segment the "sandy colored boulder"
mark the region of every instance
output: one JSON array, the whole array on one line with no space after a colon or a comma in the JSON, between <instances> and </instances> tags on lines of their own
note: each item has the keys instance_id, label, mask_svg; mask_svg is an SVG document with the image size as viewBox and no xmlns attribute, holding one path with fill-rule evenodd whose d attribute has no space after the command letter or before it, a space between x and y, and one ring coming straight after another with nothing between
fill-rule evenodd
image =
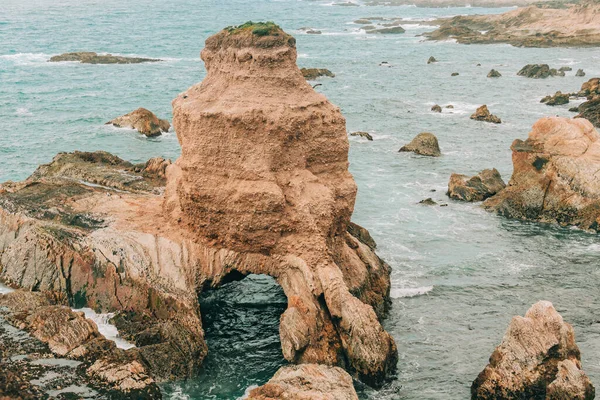
<instances>
[{"instance_id":1,"label":"sandy colored boulder","mask_svg":"<svg viewBox=\"0 0 600 400\"><path fill-rule=\"evenodd\" d=\"M482 105L476 110L474 114L471 115L470 119L498 124L501 123L501 119L495 115L491 114L487 107L487 105Z\"/></svg>"},{"instance_id":2,"label":"sandy colored boulder","mask_svg":"<svg viewBox=\"0 0 600 400\"><path fill-rule=\"evenodd\" d=\"M170 125L168 121L160 119L154 114L145 108L140 108L130 113L114 119L106 123L118 127L135 129L142 134L149 137L159 136L163 132L168 132Z\"/></svg>"},{"instance_id":3,"label":"sandy colored boulder","mask_svg":"<svg viewBox=\"0 0 600 400\"><path fill-rule=\"evenodd\" d=\"M252 390L247 398L249 400L275 400L279 399L294 400L359 400L349 374L340 368L314 364L303 364L295 366L287 366L280 368L270 380L264 385Z\"/></svg>"},{"instance_id":4,"label":"sandy colored boulder","mask_svg":"<svg viewBox=\"0 0 600 400\"><path fill-rule=\"evenodd\" d=\"M422 132L415 137L410 143L400 148L399 152L413 152L413 153L426 156L437 157L441 156L441 152L439 146L436 136L431 133L426 132Z\"/></svg>"},{"instance_id":5,"label":"sandy colored boulder","mask_svg":"<svg viewBox=\"0 0 600 400\"><path fill-rule=\"evenodd\" d=\"M327 69L321 68L302 68L301 71L302 75L304 76L306 80L315 80L320 77L332 77L330 78L336 77L334 73Z\"/></svg>"},{"instance_id":6,"label":"sandy colored boulder","mask_svg":"<svg viewBox=\"0 0 600 400\"><path fill-rule=\"evenodd\" d=\"M501 399L531 399L535 400L554 399L593 399L594 388L581 370L580 352L575 342L573 327L564 321L549 301L539 301L528 310L524 317L517 316L513 318L500 344L491 355L489 363L473 383L471 389L472 399L482 400ZM575 382L566 382L571 377L575 378ZM584 397L580 397L584 393Z\"/></svg>"},{"instance_id":7,"label":"sandy colored boulder","mask_svg":"<svg viewBox=\"0 0 600 400\"><path fill-rule=\"evenodd\" d=\"M496 195L486 200L483 207L501 215L512 218L579 226L584 229L597 230L600 222L600 136L589 121L580 118L572 119L556 117L545 117L535 123L526 141L516 139L512 145L513 174L506 188Z\"/></svg>"},{"instance_id":8,"label":"sandy colored boulder","mask_svg":"<svg viewBox=\"0 0 600 400\"><path fill-rule=\"evenodd\" d=\"M504 188L505 184L501 177L499 172L495 169L486 169L474 176L469 178L468 176L459 174L452 174L449 182L447 195L451 198L468 202L481 201L496 194Z\"/></svg>"}]
</instances>

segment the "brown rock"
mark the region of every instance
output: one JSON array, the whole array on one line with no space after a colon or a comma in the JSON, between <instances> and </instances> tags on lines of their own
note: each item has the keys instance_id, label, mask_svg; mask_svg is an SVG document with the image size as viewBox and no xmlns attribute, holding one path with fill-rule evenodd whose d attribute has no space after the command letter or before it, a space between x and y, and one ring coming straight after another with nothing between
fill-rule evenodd
<instances>
[{"instance_id":1,"label":"brown rock","mask_svg":"<svg viewBox=\"0 0 600 400\"><path fill-rule=\"evenodd\" d=\"M432 56L430 56L429 60L428 58L427 64L435 63L438 62L436 58Z\"/></svg>"},{"instance_id":2,"label":"brown rock","mask_svg":"<svg viewBox=\"0 0 600 400\"><path fill-rule=\"evenodd\" d=\"M593 78L582 84L581 89L577 96L584 97L589 97L589 99L595 97L600 94L600 78Z\"/></svg>"},{"instance_id":3,"label":"brown rock","mask_svg":"<svg viewBox=\"0 0 600 400\"><path fill-rule=\"evenodd\" d=\"M503 76L497 71L498 70L493 69L488 73L487 77L490 78L494 78Z\"/></svg>"},{"instance_id":4,"label":"brown rock","mask_svg":"<svg viewBox=\"0 0 600 400\"><path fill-rule=\"evenodd\" d=\"M294 400L358 400L350 375L340 368L314 364L303 364L299 365L287 366L280 368L270 380L264 385L252 390L247 398L249 400L275 400L279 399Z\"/></svg>"},{"instance_id":5,"label":"brown rock","mask_svg":"<svg viewBox=\"0 0 600 400\"><path fill-rule=\"evenodd\" d=\"M543 79L548 77L553 76L552 70L550 68L548 64L528 64L521 69L517 74L517 75L535 79Z\"/></svg>"},{"instance_id":6,"label":"brown rock","mask_svg":"<svg viewBox=\"0 0 600 400\"><path fill-rule=\"evenodd\" d=\"M458 72L455 72L451 73L451 76L457 76L460 74Z\"/></svg>"},{"instance_id":7,"label":"brown rock","mask_svg":"<svg viewBox=\"0 0 600 400\"><path fill-rule=\"evenodd\" d=\"M433 198L428 198L423 200L422 200L418 202L418 204L429 205L435 205L439 204L432 199Z\"/></svg>"},{"instance_id":8,"label":"brown rock","mask_svg":"<svg viewBox=\"0 0 600 400\"><path fill-rule=\"evenodd\" d=\"M72 53L66 53L51 57L49 62L77 61L81 63L92 64L134 64L148 62L157 62L163 60L156 59L133 57L114 56L110 54L100 55L94 52L74 52Z\"/></svg>"},{"instance_id":9,"label":"brown rock","mask_svg":"<svg viewBox=\"0 0 600 400\"><path fill-rule=\"evenodd\" d=\"M439 146L436 136L431 133L424 132L419 134L408 144L402 147L398 152L413 152L420 155L428 156L437 157L441 156L441 152Z\"/></svg>"},{"instance_id":10,"label":"brown rock","mask_svg":"<svg viewBox=\"0 0 600 400\"><path fill-rule=\"evenodd\" d=\"M367 132L359 131L357 132L353 132L349 135L353 136L357 136L362 137L370 141L373 141L373 138L371 134Z\"/></svg>"},{"instance_id":11,"label":"brown rock","mask_svg":"<svg viewBox=\"0 0 600 400\"><path fill-rule=\"evenodd\" d=\"M118 127L125 127L134 129L148 137L160 136L162 132L166 132L170 129L170 125L168 121L159 119L158 117L148 110L143 108L140 108L132 112L112 120L106 123Z\"/></svg>"},{"instance_id":12,"label":"brown rock","mask_svg":"<svg viewBox=\"0 0 600 400\"><path fill-rule=\"evenodd\" d=\"M499 172L495 169L485 169L476 175L470 178L466 175L452 174L449 182L447 195L451 198L458 200L471 202L476 201L481 201L496 194L504 188L505 184L501 177Z\"/></svg>"},{"instance_id":13,"label":"brown rock","mask_svg":"<svg viewBox=\"0 0 600 400\"><path fill-rule=\"evenodd\" d=\"M543 98L540 102L551 106L568 104L569 102L570 95L567 93L563 93L559 91L557 91L554 95L550 96L550 95Z\"/></svg>"},{"instance_id":14,"label":"brown rock","mask_svg":"<svg viewBox=\"0 0 600 400\"><path fill-rule=\"evenodd\" d=\"M327 69L311 68L302 68L301 71L302 74L306 80L314 80L318 78L323 76L332 78L335 77L335 74L331 72L331 71Z\"/></svg>"},{"instance_id":15,"label":"brown rock","mask_svg":"<svg viewBox=\"0 0 600 400\"><path fill-rule=\"evenodd\" d=\"M580 351L575 343L573 327L563 321L550 302L540 301L532 306L523 317L517 316L512 319L501 343L490 357L490 362L473 383L471 389L472 399L552 399L593 399L594 388L581 370ZM568 375L577 376L577 381L566 383ZM566 397L557 397L562 390ZM591 398L585 396L591 393ZM579 397L583 392L584 397Z\"/></svg>"},{"instance_id":16,"label":"brown rock","mask_svg":"<svg viewBox=\"0 0 600 400\"><path fill-rule=\"evenodd\" d=\"M437 105L435 105L431 107L431 111L441 113L442 111L442 110L441 106L440 106L436 104Z\"/></svg>"},{"instance_id":17,"label":"brown rock","mask_svg":"<svg viewBox=\"0 0 600 400\"><path fill-rule=\"evenodd\" d=\"M584 77L585 75L585 71L584 73L583 69L578 69L575 75L577 77Z\"/></svg>"},{"instance_id":18,"label":"brown rock","mask_svg":"<svg viewBox=\"0 0 600 400\"><path fill-rule=\"evenodd\" d=\"M534 125L527 140L515 140L512 145L513 174L506 188L484 202L485 208L507 217L544 222L552 222L564 225L575 225L585 229L597 230L600 219L600 180L597 174L600 169L600 148L599 135L590 122L584 119L572 119L553 117L539 119Z\"/></svg>"},{"instance_id":19,"label":"brown rock","mask_svg":"<svg viewBox=\"0 0 600 400\"><path fill-rule=\"evenodd\" d=\"M580 113L574 118L582 118L586 119L592 123L596 127L600 127L600 95L598 95L585 102L580 104L577 111Z\"/></svg>"},{"instance_id":20,"label":"brown rock","mask_svg":"<svg viewBox=\"0 0 600 400\"><path fill-rule=\"evenodd\" d=\"M498 117L490 113L487 107L487 105L482 105L477 109L475 113L471 115L471 119L479 121L483 121L497 124L501 123L501 119Z\"/></svg>"}]
</instances>

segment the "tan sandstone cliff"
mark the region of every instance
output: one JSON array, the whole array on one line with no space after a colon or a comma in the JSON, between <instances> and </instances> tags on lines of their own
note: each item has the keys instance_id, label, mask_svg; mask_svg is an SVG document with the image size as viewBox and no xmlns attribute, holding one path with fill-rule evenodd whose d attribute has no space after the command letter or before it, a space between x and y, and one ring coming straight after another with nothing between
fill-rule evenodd
<instances>
[{"instance_id":1,"label":"tan sandstone cliff","mask_svg":"<svg viewBox=\"0 0 600 400\"><path fill-rule=\"evenodd\" d=\"M338 365L369 384L380 385L398 361L395 343L379 322L389 305L389 267L374 253L374 244L367 231L350 222L357 188L348 170L348 143L344 119L339 110L311 88L296 65L295 40L272 23L228 28L209 38L202 53L208 73L204 81L174 99L174 122L183 155L171 167L166 160L154 159L145 165L135 166L107 153L60 154L51 164L42 167L24 183L8 183L0 187L0 279L17 287L58 294L65 303L87 305L99 311L120 311L115 322L121 333L138 346L148 372L159 381L195 375L207 351L200 318L198 293L250 274L269 274L283 287L289 306L281 318L280 335L283 354L289 362Z\"/></svg>"}]
</instances>

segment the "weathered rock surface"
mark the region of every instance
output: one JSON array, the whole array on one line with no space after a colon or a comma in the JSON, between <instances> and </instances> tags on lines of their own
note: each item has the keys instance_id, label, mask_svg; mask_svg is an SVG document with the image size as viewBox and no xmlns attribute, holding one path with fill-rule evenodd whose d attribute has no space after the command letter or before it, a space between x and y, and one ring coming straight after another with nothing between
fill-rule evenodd
<instances>
[{"instance_id":1,"label":"weathered rock surface","mask_svg":"<svg viewBox=\"0 0 600 400\"><path fill-rule=\"evenodd\" d=\"M549 301L540 301L532 306L523 317L517 316L513 318L505 334L501 343L490 357L490 362L473 383L471 389L472 399L531 399L535 400L554 399L581 399L590 400L594 398L594 388L581 369L580 352L575 342L573 327L564 321Z\"/></svg>"},{"instance_id":2,"label":"weathered rock surface","mask_svg":"<svg viewBox=\"0 0 600 400\"><path fill-rule=\"evenodd\" d=\"M334 73L327 69L311 68L302 68L301 71L302 74L306 80L314 80L320 77L332 77L330 78L336 77Z\"/></svg>"},{"instance_id":3,"label":"weathered rock surface","mask_svg":"<svg viewBox=\"0 0 600 400\"><path fill-rule=\"evenodd\" d=\"M412 152L421 155L428 156L437 157L441 156L441 152L439 146L436 136L431 133L426 132L422 132L415 137L410 143L400 148L399 152Z\"/></svg>"},{"instance_id":4,"label":"weathered rock surface","mask_svg":"<svg viewBox=\"0 0 600 400\"><path fill-rule=\"evenodd\" d=\"M357 188L348 170L348 140L343 115L324 96L315 92L296 66L295 40L274 24L247 24L226 29L208 39L202 54L208 73L205 80L174 99L174 122L183 153L174 165L162 160L149 161L145 166L130 164L106 153L61 154L25 181L0 185L0 280L25 289L61 296L71 305L92 307L98 312L117 312L114 322L123 337L135 343L146 370L157 381L186 378L196 374L207 352L197 294L253 273L274 276L288 297L288 307L279 321L283 356L292 363L313 363L341 366L370 385L380 385L394 368L398 358L395 343L379 322L389 306L390 268L374 252L369 235L350 222ZM100 362L91 371L100 379L120 372Z\"/></svg>"},{"instance_id":5,"label":"weathered rock surface","mask_svg":"<svg viewBox=\"0 0 600 400\"><path fill-rule=\"evenodd\" d=\"M471 202L476 201L481 201L496 194L505 188L505 184L501 177L500 173L495 169L486 169L474 176L469 178L468 176L454 173L450 176L447 195L451 198L458 200Z\"/></svg>"},{"instance_id":6,"label":"weathered rock surface","mask_svg":"<svg viewBox=\"0 0 600 400\"><path fill-rule=\"evenodd\" d=\"M441 106L440 106L436 104L435 105L431 107L431 111L441 113L442 111L442 110Z\"/></svg>"},{"instance_id":7,"label":"weathered rock surface","mask_svg":"<svg viewBox=\"0 0 600 400\"><path fill-rule=\"evenodd\" d=\"M491 114L488 109L486 105L482 105L477 109L475 113L470 116L470 119L498 124L501 123L501 119L495 115Z\"/></svg>"},{"instance_id":8,"label":"weathered rock surface","mask_svg":"<svg viewBox=\"0 0 600 400\"><path fill-rule=\"evenodd\" d=\"M561 91L557 91L554 95L549 95L544 97L540 102L551 106L568 104L569 102L570 94L566 93L562 93Z\"/></svg>"},{"instance_id":9,"label":"weathered rock surface","mask_svg":"<svg viewBox=\"0 0 600 400\"><path fill-rule=\"evenodd\" d=\"M430 56L429 60L428 58L427 64L435 63L438 62L436 58L432 56Z\"/></svg>"},{"instance_id":10,"label":"weathered rock surface","mask_svg":"<svg viewBox=\"0 0 600 400\"><path fill-rule=\"evenodd\" d=\"M585 73L583 69L578 69L575 75L575 76L580 77L584 77L585 75Z\"/></svg>"},{"instance_id":11,"label":"weathered rock surface","mask_svg":"<svg viewBox=\"0 0 600 400\"><path fill-rule=\"evenodd\" d=\"M352 383L352 378L342 368L313 364L303 364L299 365L287 366L280 368L270 380L264 385L252 390L247 398L249 400L275 400L279 399L294 400L359 400Z\"/></svg>"},{"instance_id":12,"label":"weathered rock surface","mask_svg":"<svg viewBox=\"0 0 600 400\"><path fill-rule=\"evenodd\" d=\"M160 119L154 114L145 108L139 108L139 109L112 120L106 123L118 127L125 127L135 129L142 134L149 137L159 136L163 132L168 132L170 125L168 121Z\"/></svg>"},{"instance_id":13,"label":"weathered rock surface","mask_svg":"<svg viewBox=\"0 0 600 400\"><path fill-rule=\"evenodd\" d=\"M51 57L49 62L54 62L77 61L81 63L92 64L134 64L148 62L157 62L163 60L157 59L116 56L110 54L100 55L94 52L74 52L72 53L66 53Z\"/></svg>"},{"instance_id":14,"label":"weathered rock surface","mask_svg":"<svg viewBox=\"0 0 600 400\"><path fill-rule=\"evenodd\" d=\"M553 117L539 119L534 125L527 140L515 140L512 145L513 174L506 188L484 202L484 208L507 217L528 220L578 226L584 229L597 230L600 217L600 136L589 121L582 119L573 119Z\"/></svg>"},{"instance_id":15,"label":"weathered rock surface","mask_svg":"<svg viewBox=\"0 0 600 400\"><path fill-rule=\"evenodd\" d=\"M453 37L460 43L470 44L506 43L521 47L573 47L596 46L600 45L600 3L590 0L565 8L556 8L532 6L521 8L501 14L493 15L458 16L442 21L440 27L435 31L425 34L430 40L446 40Z\"/></svg>"},{"instance_id":16,"label":"weathered rock surface","mask_svg":"<svg viewBox=\"0 0 600 400\"><path fill-rule=\"evenodd\" d=\"M490 78L494 78L503 76L497 71L498 70L493 69L488 73L487 77Z\"/></svg>"},{"instance_id":17,"label":"weathered rock surface","mask_svg":"<svg viewBox=\"0 0 600 400\"><path fill-rule=\"evenodd\" d=\"M517 74L517 75L535 79L544 79L548 77L555 76L565 76L564 72L558 71L554 68L550 68L548 64L528 64L521 69Z\"/></svg>"},{"instance_id":18,"label":"weathered rock surface","mask_svg":"<svg viewBox=\"0 0 600 400\"><path fill-rule=\"evenodd\" d=\"M67 386L63 392L68 394L69 390L89 392L92 397L106 395L116 398L160 399L161 395L159 389L154 380L150 377L137 348L126 350L116 348L115 343L104 338L99 332L94 322L85 318L82 312L74 312L69 307L53 304L54 300L39 293L20 291L0 295L0 339L2 337L0 369L22 376L21 389L14 394L36 393L37 398L48 398L58 385ZM52 365L61 365L77 367L74 371L54 371L49 376L48 371ZM95 372L95 366L100 363L114 373L100 375ZM6 321L20 330L26 330L32 337L23 332L9 328ZM6 386L0 385L0 394L6 390ZM54 377L44 379L42 375ZM67 359L62 361L61 356ZM45 365L49 368L40 367Z\"/></svg>"},{"instance_id":19,"label":"weathered rock surface","mask_svg":"<svg viewBox=\"0 0 600 400\"><path fill-rule=\"evenodd\" d=\"M353 132L349 135L354 136L362 137L370 141L373 141L373 138L371 134L367 132L361 131L356 131L358 132Z\"/></svg>"},{"instance_id":20,"label":"weathered rock surface","mask_svg":"<svg viewBox=\"0 0 600 400\"><path fill-rule=\"evenodd\" d=\"M585 102L580 104L578 108L579 114L574 118L582 118L586 119L592 123L596 127L600 127L600 96L596 96Z\"/></svg>"}]
</instances>

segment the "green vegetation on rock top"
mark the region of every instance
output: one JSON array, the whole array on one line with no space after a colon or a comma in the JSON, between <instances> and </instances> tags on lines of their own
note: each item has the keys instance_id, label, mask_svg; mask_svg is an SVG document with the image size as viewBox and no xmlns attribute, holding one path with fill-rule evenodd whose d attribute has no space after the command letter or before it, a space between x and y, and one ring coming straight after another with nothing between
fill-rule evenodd
<instances>
[{"instance_id":1,"label":"green vegetation on rock top","mask_svg":"<svg viewBox=\"0 0 600 400\"><path fill-rule=\"evenodd\" d=\"M229 33L234 34L241 33L249 30L255 35L260 36L264 36L271 35L278 36L281 29L278 25L271 21L263 22L255 22L250 21L238 26L232 26L225 28Z\"/></svg>"}]
</instances>

